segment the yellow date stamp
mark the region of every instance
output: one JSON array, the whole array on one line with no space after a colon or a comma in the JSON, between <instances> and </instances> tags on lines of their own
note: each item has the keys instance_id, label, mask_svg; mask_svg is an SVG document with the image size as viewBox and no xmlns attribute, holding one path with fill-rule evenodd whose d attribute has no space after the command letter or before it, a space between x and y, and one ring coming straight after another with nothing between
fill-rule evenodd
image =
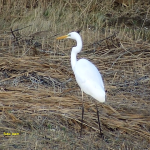
<instances>
[{"instance_id":1,"label":"yellow date stamp","mask_svg":"<svg viewBox=\"0 0 150 150\"><path fill-rule=\"evenodd\" d=\"M10 135L15 136L19 135L19 133L12 133L4 132L3 135L8 136L12 136Z\"/></svg>"}]
</instances>

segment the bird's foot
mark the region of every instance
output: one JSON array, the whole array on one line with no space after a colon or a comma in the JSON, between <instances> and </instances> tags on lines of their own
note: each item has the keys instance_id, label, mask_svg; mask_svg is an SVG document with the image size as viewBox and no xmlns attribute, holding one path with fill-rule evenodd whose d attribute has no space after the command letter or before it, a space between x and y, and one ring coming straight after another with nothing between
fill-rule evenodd
<instances>
[{"instance_id":1,"label":"bird's foot","mask_svg":"<svg viewBox=\"0 0 150 150\"><path fill-rule=\"evenodd\" d=\"M104 135L101 131L98 135L98 137L102 138L103 139L104 139Z\"/></svg>"}]
</instances>

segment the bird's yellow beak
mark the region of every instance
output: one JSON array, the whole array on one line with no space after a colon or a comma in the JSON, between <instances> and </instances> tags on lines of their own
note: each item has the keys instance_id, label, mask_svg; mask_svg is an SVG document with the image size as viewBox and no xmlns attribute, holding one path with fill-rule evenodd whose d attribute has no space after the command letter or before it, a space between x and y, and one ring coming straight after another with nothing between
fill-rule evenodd
<instances>
[{"instance_id":1,"label":"bird's yellow beak","mask_svg":"<svg viewBox=\"0 0 150 150\"><path fill-rule=\"evenodd\" d=\"M63 35L65 36L58 37L56 38L57 40L64 39L68 37L68 35Z\"/></svg>"}]
</instances>

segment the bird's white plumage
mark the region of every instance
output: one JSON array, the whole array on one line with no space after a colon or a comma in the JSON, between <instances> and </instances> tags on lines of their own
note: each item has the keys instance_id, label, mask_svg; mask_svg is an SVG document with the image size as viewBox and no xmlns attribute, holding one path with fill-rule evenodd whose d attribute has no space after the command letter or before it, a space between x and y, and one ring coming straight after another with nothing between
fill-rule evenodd
<instances>
[{"instance_id":1,"label":"bird's white plumage","mask_svg":"<svg viewBox=\"0 0 150 150\"><path fill-rule=\"evenodd\" d=\"M82 59L78 60L74 69L74 72L76 80L82 91L83 91L87 94L90 95L97 100L101 102L104 102L105 100L105 95L104 86L101 75L100 74L96 67L89 61L85 59Z\"/></svg>"},{"instance_id":2,"label":"bird's white plumage","mask_svg":"<svg viewBox=\"0 0 150 150\"><path fill-rule=\"evenodd\" d=\"M68 35L57 38L58 39L68 38L76 40L77 44L77 46L72 48L71 57L71 64L73 71L75 75L76 80L82 91L83 91L87 94L92 96L94 98L100 102L105 102L105 91L103 81L101 75L98 70L93 63L92 63L86 59L81 59L77 60L76 55L77 57L77 53L78 53L81 51L82 47L82 40L80 35L76 32L72 32L68 34Z\"/></svg>"}]
</instances>

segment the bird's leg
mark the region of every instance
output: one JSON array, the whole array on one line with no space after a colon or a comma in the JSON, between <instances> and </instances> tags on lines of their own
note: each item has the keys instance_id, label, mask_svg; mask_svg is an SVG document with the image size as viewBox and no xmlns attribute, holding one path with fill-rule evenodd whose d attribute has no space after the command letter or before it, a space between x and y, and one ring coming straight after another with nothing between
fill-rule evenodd
<instances>
[{"instance_id":1,"label":"bird's leg","mask_svg":"<svg viewBox=\"0 0 150 150\"><path fill-rule=\"evenodd\" d=\"M83 98L83 90L82 93L82 116L81 123L81 127L80 138L82 134L83 122L84 109Z\"/></svg>"},{"instance_id":2,"label":"bird's leg","mask_svg":"<svg viewBox=\"0 0 150 150\"><path fill-rule=\"evenodd\" d=\"M97 103L96 104L97 114L99 127L100 134L101 138L103 134L102 131L100 121L99 117L99 113Z\"/></svg>"}]
</instances>

